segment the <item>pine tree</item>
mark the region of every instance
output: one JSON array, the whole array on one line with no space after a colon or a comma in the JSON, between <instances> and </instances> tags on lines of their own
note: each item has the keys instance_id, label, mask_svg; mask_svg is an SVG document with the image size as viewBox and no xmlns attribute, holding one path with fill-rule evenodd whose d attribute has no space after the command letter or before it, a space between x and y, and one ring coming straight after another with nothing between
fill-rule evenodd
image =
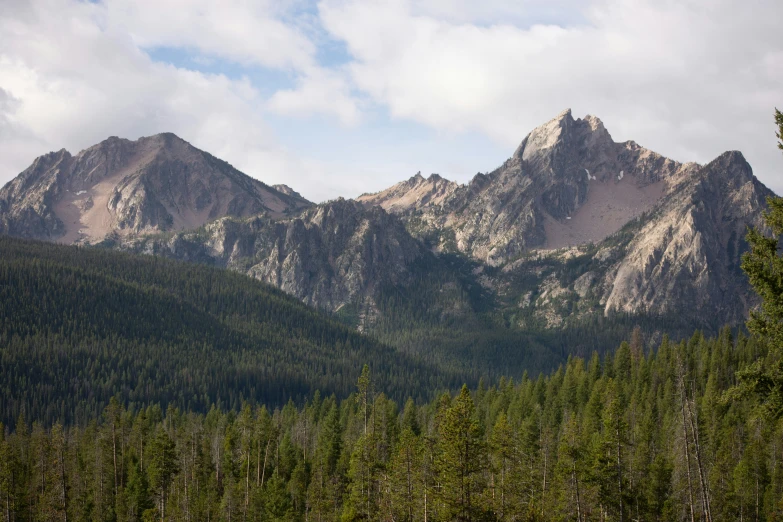
<instances>
[{"instance_id":1,"label":"pine tree","mask_svg":"<svg viewBox=\"0 0 783 522\"><path fill-rule=\"evenodd\" d=\"M424 448L422 442L409 425L403 429L390 467L390 485L391 509L390 518L403 522L412 522L423 518L423 470Z\"/></svg>"},{"instance_id":2,"label":"pine tree","mask_svg":"<svg viewBox=\"0 0 783 522\"><path fill-rule=\"evenodd\" d=\"M128 507L128 514L129 520L141 520L142 516L145 511L153 508L149 493L149 485L146 473L142 472L138 462L134 460L129 467L127 484L125 491Z\"/></svg>"},{"instance_id":3,"label":"pine tree","mask_svg":"<svg viewBox=\"0 0 783 522\"><path fill-rule=\"evenodd\" d=\"M54 521L67 520L68 498L68 490L66 474L66 462L67 442L63 428L59 423L52 426L49 436L50 441L49 450L49 463L47 467L45 498L46 512L46 519Z\"/></svg>"},{"instance_id":4,"label":"pine tree","mask_svg":"<svg viewBox=\"0 0 783 522\"><path fill-rule=\"evenodd\" d=\"M373 487L373 444L372 437L368 435L361 435L354 445L350 460L348 472L348 494L345 500L341 520L345 522L366 521L372 520L375 513L375 504L372 492Z\"/></svg>"},{"instance_id":5,"label":"pine tree","mask_svg":"<svg viewBox=\"0 0 783 522\"><path fill-rule=\"evenodd\" d=\"M501 412L498 416L492 431L490 442L493 476L492 508L498 520L511 520L522 508L520 500L521 494L522 478L519 467L520 460L516 436L512 427L509 423L505 413Z\"/></svg>"},{"instance_id":6,"label":"pine tree","mask_svg":"<svg viewBox=\"0 0 783 522\"><path fill-rule=\"evenodd\" d=\"M481 488L482 472L485 468L486 457L482 429L475 415L475 406L468 387L464 384L459 395L455 398L452 405L446 412L440 431L440 452L438 466L443 486L442 496L446 509L443 519L469 522L479 519L481 511L476 498Z\"/></svg>"},{"instance_id":7,"label":"pine tree","mask_svg":"<svg viewBox=\"0 0 783 522\"><path fill-rule=\"evenodd\" d=\"M746 239L751 249L743 256L742 269L747 275L752 286L762 300L760 308L751 311L747 326L750 331L768 350L768 356L763 360L759 360L749 368L738 373L741 383L728 398L737 398L748 393L754 393L760 400L765 414L771 418L783 417L783 253L779 253L779 248L783 234L783 197L768 197L768 210L764 215L765 224L772 231L772 237L768 236L761 230L749 228ZM777 126L778 148L783 149L783 114L775 108L775 122Z\"/></svg>"},{"instance_id":8,"label":"pine tree","mask_svg":"<svg viewBox=\"0 0 783 522\"><path fill-rule=\"evenodd\" d=\"M278 522L290 521L292 519L293 509L290 496L286 489L286 483L276 471L266 485L264 495L265 520Z\"/></svg>"},{"instance_id":9,"label":"pine tree","mask_svg":"<svg viewBox=\"0 0 783 522\"><path fill-rule=\"evenodd\" d=\"M412 398L408 398L403 409L402 422L402 430L409 429L414 435L419 436L421 432L417 415L417 409L415 403Z\"/></svg>"},{"instance_id":10,"label":"pine tree","mask_svg":"<svg viewBox=\"0 0 783 522\"><path fill-rule=\"evenodd\" d=\"M12 499L13 469L11 449L10 445L5 436L5 428L0 421L0 502L2 505L0 509L3 514L3 520L7 521L11 520L12 505L13 503Z\"/></svg>"},{"instance_id":11,"label":"pine tree","mask_svg":"<svg viewBox=\"0 0 783 522\"><path fill-rule=\"evenodd\" d=\"M337 464L340 457L342 446L342 432L338 408L333 398L328 400L328 410L319 427L319 432L313 466L313 475L308 488L308 503L313 521L322 522L333 519L333 514L339 507L338 503L339 489L338 477L336 476Z\"/></svg>"},{"instance_id":12,"label":"pine tree","mask_svg":"<svg viewBox=\"0 0 783 522\"><path fill-rule=\"evenodd\" d=\"M603 413L603 432L600 437L600 443L595 446L593 457L592 481L597 485L599 499L604 511L620 522L627 520L626 498L628 494L628 486L625 474L625 452L627 441L627 424L624 418L624 398L615 379L610 379L607 385L606 398L606 406Z\"/></svg>"},{"instance_id":13,"label":"pine tree","mask_svg":"<svg viewBox=\"0 0 783 522\"><path fill-rule=\"evenodd\" d=\"M575 416L571 414L565 422L558 452L558 462L557 473L561 487L561 495L565 497L566 511L569 519L574 519L578 522L582 522L585 518L584 497L584 480L583 476L584 458L584 448L580 439L579 426Z\"/></svg>"},{"instance_id":14,"label":"pine tree","mask_svg":"<svg viewBox=\"0 0 783 522\"><path fill-rule=\"evenodd\" d=\"M161 520L165 519L165 513L167 493L173 477L178 472L178 459L174 442L169 436L165 429L161 427L157 431L155 438L151 441L149 455L149 463L147 469L150 485L158 497L159 501L158 507Z\"/></svg>"}]
</instances>

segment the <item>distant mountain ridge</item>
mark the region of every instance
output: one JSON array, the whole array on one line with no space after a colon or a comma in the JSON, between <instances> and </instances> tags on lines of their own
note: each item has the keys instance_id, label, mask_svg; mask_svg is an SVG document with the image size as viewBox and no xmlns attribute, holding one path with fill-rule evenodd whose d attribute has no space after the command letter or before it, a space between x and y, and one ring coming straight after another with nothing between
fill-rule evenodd
<instances>
[{"instance_id":1,"label":"distant mountain ridge","mask_svg":"<svg viewBox=\"0 0 783 522\"><path fill-rule=\"evenodd\" d=\"M398 310L429 317L430 325L453 324L455 328L542 330L560 329L613 315L675 317L696 325L741 321L754 298L739 267L746 226L760 226L765 200L772 192L756 179L740 152L728 152L706 165L676 162L631 142L615 143L598 117L575 119L569 109L530 132L502 166L461 185L436 175L413 177L380 192L313 205L287 185L268 187L169 134L131 142L113 138L72 158L62 151L42 157L0 192L0 232L70 242L99 242L126 250L212 264L236 270L274 285L318 308L348 315L358 328L405 328ZM116 182L101 205L113 220L107 234L94 234L88 208L78 215L88 229L75 236L60 216L65 205L77 206L73 191L89 190L96 207L96 188L107 176ZM167 190L171 179L183 180L173 198Z\"/></svg>"},{"instance_id":2,"label":"distant mountain ridge","mask_svg":"<svg viewBox=\"0 0 783 522\"><path fill-rule=\"evenodd\" d=\"M412 262L428 253L422 244L409 235L400 221L380 208L366 209L356 201L340 199L311 207L295 216L279 219L259 215L248 219L223 218L210 223L203 230L178 233L169 239L153 236L125 240L120 246L126 250L212 264L237 270L278 287L308 304L333 311L351 303L371 298L374 288L382 283L401 284L410 279Z\"/></svg>"},{"instance_id":3,"label":"distant mountain ridge","mask_svg":"<svg viewBox=\"0 0 783 522\"><path fill-rule=\"evenodd\" d=\"M478 174L468 185L458 185L438 177L433 182L417 176L376 194L365 194L358 199L368 206L378 205L402 217L409 231L435 251L463 254L487 266L500 268L493 277L482 275L484 286L501 295L519 279L529 280L522 296L511 296L517 307L531 299L538 318L547 326L561 325L563 316L577 317L589 308L592 313L668 314L707 315L729 322L741 321L753 299L739 266L746 226L761 226L765 200L773 193L753 176L752 170L740 152L727 152L706 165L674 162L633 142L615 143L599 119L593 116L575 120L568 109L528 134L510 159L490 174ZM599 253L593 269L572 280L560 276L556 285L536 265L543 255L552 269L586 256L591 250ZM566 313L552 310L568 302ZM634 233L616 235L624 228Z\"/></svg>"}]
</instances>

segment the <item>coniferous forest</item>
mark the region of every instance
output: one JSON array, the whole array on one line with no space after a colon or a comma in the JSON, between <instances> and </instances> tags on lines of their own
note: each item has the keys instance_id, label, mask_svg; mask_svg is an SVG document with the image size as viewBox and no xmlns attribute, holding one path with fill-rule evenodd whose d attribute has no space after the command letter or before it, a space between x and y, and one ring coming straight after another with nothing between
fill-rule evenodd
<instances>
[{"instance_id":1,"label":"coniferous forest","mask_svg":"<svg viewBox=\"0 0 783 522\"><path fill-rule=\"evenodd\" d=\"M316 393L300 406L290 403L274 410L245 404L237 411L214 408L203 414L156 406L130 410L113 400L98 418L80 426L44 425L21 418L0 443L0 498L5 520L443 520L778 520L783 513L783 423L756 414L751 399L727 399L725 392L737 383L735 372L766 353L753 341L726 329L710 340L699 334L677 344L666 339L652 354L644 351L639 337L621 345L612 357L573 358L550 375L514 382L503 379L495 386L446 393L418 407L412 399L401 404L386 397L367 368L357 381L354 394L341 401Z\"/></svg>"},{"instance_id":2,"label":"coniferous forest","mask_svg":"<svg viewBox=\"0 0 783 522\"><path fill-rule=\"evenodd\" d=\"M238 409L244 401L282 405L290 398L301 402L317 390L344 396L350 393L363 364L370 361L379 368L377 380L389 394L401 400L409 395L421 398L434 389L458 386L466 377L446 369L438 369L398 351L321 314L272 287L227 270L90 248L69 247L0 236L0 421L11 427L20 413L49 425L57 421L82 424L98 416L113 395L128 405L171 404L183 410L206 411L214 404L225 409Z\"/></svg>"}]
</instances>

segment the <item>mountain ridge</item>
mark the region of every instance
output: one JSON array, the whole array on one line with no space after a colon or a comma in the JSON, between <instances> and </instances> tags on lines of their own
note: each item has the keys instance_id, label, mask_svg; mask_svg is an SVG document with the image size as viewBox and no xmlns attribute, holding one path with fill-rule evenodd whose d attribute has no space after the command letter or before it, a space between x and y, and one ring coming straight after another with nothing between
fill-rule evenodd
<instances>
[{"instance_id":1,"label":"mountain ridge","mask_svg":"<svg viewBox=\"0 0 783 522\"><path fill-rule=\"evenodd\" d=\"M308 304L338 314L348 314L356 327L370 330L401 321L389 318L388 292L402 292L394 301L405 310L429 308L433 328L440 320L459 325L502 324L511 329L557 329L616 314L657 317L682 316L694 324L739 322L754 299L739 269L746 226L760 226L766 197L773 194L756 177L740 152L727 152L705 165L676 162L630 141L614 142L601 120L593 115L575 119L568 109L531 131L502 165L461 185L435 174L426 178L419 173L380 192L317 204L301 201L295 189L252 181L291 206L276 212L267 206L224 214L189 227L168 226L106 235L101 244L130 251L206 263L232 269L277 286ZM40 157L16 179L18 187L26 187L56 162L67 161L67 150ZM22 220L25 212L40 218L51 201L39 197L35 204L15 210ZM0 224L8 221L8 200L0 198Z\"/></svg>"},{"instance_id":2,"label":"mountain ridge","mask_svg":"<svg viewBox=\"0 0 783 522\"><path fill-rule=\"evenodd\" d=\"M96 243L111 235L139 234L193 228L224 215L248 216L262 212L281 215L309 206L309 202L297 194L285 194L240 172L224 161L194 147L170 132L133 140L111 137L74 155L64 149L36 158L32 165L0 190L0 232L23 237L55 240L65 243Z\"/></svg>"}]
</instances>

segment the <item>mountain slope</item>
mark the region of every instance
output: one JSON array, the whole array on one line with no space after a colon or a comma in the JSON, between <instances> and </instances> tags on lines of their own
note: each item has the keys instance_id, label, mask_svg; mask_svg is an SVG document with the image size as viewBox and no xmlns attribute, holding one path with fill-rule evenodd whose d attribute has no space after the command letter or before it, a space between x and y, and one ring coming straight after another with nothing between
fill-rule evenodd
<instances>
[{"instance_id":1,"label":"mountain slope","mask_svg":"<svg viewBox=\"0 0 783 522\"><path fill-rule=\"evenodd\" d=\"M576 120L566 111L529 133L511 158L493 173L477 175L468 185L459 186L438 180L443 189L438 199L419 196L432 193L435 185L419 176L376 194L364 195L359 199L366 205L387 208L403 218L409 231L436 251L460 253L483 264L478 280L487 290L499 297L504 314L521 327L563 327L591 316L618 313L640 315L683 317L697 325L742 321L753 298L746 280L739 268L746 226L761 226L761 215L771 191L758 181L740 152L728 152L706 165L678 163L630 142L615 143L600 121L592 116Z\"/></svg>"},{"instance_id":2,"label":"mountain slope","mask_svg":"<svg viewBox=\"0 0 783 522\"><path fill-rule=\"evenodd\" d=\"M457 183L447 180L436 174L432 174L429 178L425 178L419 172L416 175L385 190L374 194L364 194L356 199L367 207L378 206L391 213L398 214L404 214L429 207L434 207L444 204L459 186Z\"/></svg>"},{"instance_id":3,"label":"mountain slope","mask_svg":"<svg viewBox=\"0 0 783 522\"><path fill-rule=\"evenodd\" d=\"M456 371L469 371L472 376L492 375L509 370L520 373L525 369L535 372L549 368L560 360L542 341L526 332L510 329L497 322L493 296L482 288L473 272L478 264L459 256L435 255L409 234L399 219L380 208L367 208L352 200L336 200L312 207L296 217L276 220L261 216L247 219L222 218L198 230L126 240L113 246L137 253L143 253L208 264L235 270L278 287L309 304L334 313L343 321L409 353L443 364Z\"/></svg>"},{"instance_id":4,"label":"mountain slope","mask_svg":"<svg viewBox=\"0 0 783 522\"><path fill-rule=\"evenodd\" d=\"M746 278L739 268L741 255L746 249L744 238L747 226L762 227L762 213L766 205L766 197L773 194L753 176L751 168L739 152L727 152L701 169L656 209L656 214L644 224L628 246L626 256L608 272L605 293L606 308L627 312L649 311L658 313L685 310L698 314L713 314L728 321L741 321L746 315L750 297Z\"/></svg>"},{"instance_id":5,"label":"mountain slope","mask_svg":"<svg viewBox=\"0 0 783 522\"><path fill-rule=\"evenodd\" d=\"M765 198L773 193L756 180L740 153L727 153L707 165L674 162L631 141L616 144L597 117L574 118L565 111L531 132L501 167L462 186L435 175L425 178L419 174L382 192L296 209L307 204L289 186L262 187L290 206L258 209L259 198L228 206L211 207L216 220L197 221L198 227L172 226L129 227L109 235L101 244L137 252L211 264L235 270L278 287L306 303L337 314L347 322L416 353L431 353L434 346L467 348L463 340L476 332L485 339L494 331L518 341L522 333L590 327L620 315L632 320L668 324L674 318L683 323L682 331L742 320L753 298L739 265L746 225L759 225ZM29 235L30 223L49 224L48 209L57 208L32 181L73 169L35 166L62 161L80 165L83 178L90 154L81 153L79 161L53 158L40 160L3 190L18 200L31 197L29 204L0 208L8 233ZM126 215L154 216L145 199L129 201ZM145 169L138 172L155 172L160 180L177 179L176 169ZM48 217L38 220L18 217L26 213ZM437 332L436 341L424 342L428 332Z\"/></svg>"},{"instance_id":6,"label":"mountain slope","mask_svg":"<svg viewBox=\"0 0 783 522\"><path fill-rule=\"evenodd\" d=\"M134 141L112 137L73 156L63 149L37 158L30 167L0 190L0 232L23 237L56 240L63 243L94 243L114 235L142 234L160 231L190 229L225 215L246 216L266 212L274 216L281 216L308 206L309 202L296 193L283 193L240 172L224 162L194 147L172 134L160 134Z\"/></svg>"},{"instance_id":7,"label":"mountain slope","mask_svg":"<svg viewBox=\"0 0 783 522\"><path fill-rule=\"evenodd\" d=\"M621 230L602 241L558 250L535 250L501 267L488 267L482 272L480 282L497 295L510 322L524 328L563 328L600 316L629 315L633 317L659 318L666 324L680 323L686 331L688 326L713 329L727 323L736 324L743 321L756 298L740 268L741 255L747 248L744 238L747 226L761 226L766 197L773 194L757 180L741 154L731 151L695 171L686 183L681 183L650 211L627 223Z\"/></svg>"},{"instance_id":8,"label":"mountain slope","mask_svg":"<svg viewBox=\"0 0 783 522\"><path fill-rule=\"evenodd\" d=\"M457 186L443 180L440 197L424 201L415 195L421 186L405 182L385 191L360 198L365 204L392 208L405 218L411 231L439 250L459 252L491 265L501 265L532 249L557 248L602 240L618 230L631 219L651 209L689 173L696 169L696 164L680 164L641 147L633 142L615 143L599 119L592 116L574 120L569 109L528 134L511 157L499 168L488 174L479 174L467 185ZM389 192L396 196L391 202Z\"/></svg>"},{"instance_id":9,"label":"mountain slope","mask_svg":"<svg viewBox=\"0 0 783 522\"><path fill-rule=\"evenodd\" d=\"M393 395L422 394L468 378L430 365L362 335L309 308L280 291L236 273L203 266L91 248L69 247L0 236L0 397L0 420L14 419L23 410L29 417L68 420L93 417L116 392L123 400L138 404L171 403L181 408L203 410L213 403L235 408L244 400L281 404L317 391L345 396L352 392L363 363L373 364L375 378ZM47 411L38 411L33 397L47 398Z\"/></svg>"}]
</instances>

